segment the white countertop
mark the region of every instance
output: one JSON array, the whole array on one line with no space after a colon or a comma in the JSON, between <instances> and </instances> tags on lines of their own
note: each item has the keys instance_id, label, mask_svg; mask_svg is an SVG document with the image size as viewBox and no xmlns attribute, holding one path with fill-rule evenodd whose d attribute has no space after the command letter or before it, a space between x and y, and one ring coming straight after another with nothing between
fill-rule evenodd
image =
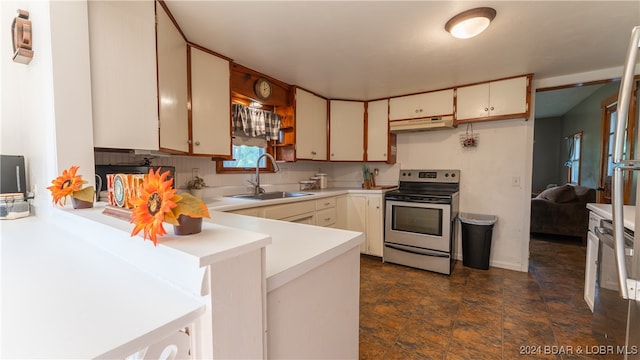
<instances>
[{"instance_id":1,"label":"white countertop","mask_svg":"<svg viewBox=\"0 0 640 360\"><path fill-rule=\"evenodd\" d=\"M595 213L608 220L612 219L612 204L588 203L587 208ZM625 205L623 208L624 222L624 227L635 232L635 206L629 205Z\"/></svg>"},{"instance_id":2,"label":"white countertop","mask_svg":"<svg viewBox=\"0 0 640 360\"><path fill-rule=\"evenodd\" d=\"M188 325L205 311L203 300L198 297L204 272L201 267L266 245L266 264L267 292L277 288L359 245L365 239L362 233L252 217L215 211L211 212L212 218L204 221L202 233L188 236L174 236L170 224L165 225L168 234L159 238L157 248L140 236L130 237L133 225L126 221L102 214L104 205L98 204L94 209L57 210L55 225L36 217L4 221L0 224L2 273L2 326L0 358L76 358L123 357L164 336L171 335L178 328ZM222 198L219 205L226 210L288 202L289 199L258 201ZM332 189L304 197L309 200L346 193L350 190ZM175 279L193 278L192 283L176 285ZM178 263L177 268L166 266L167 261ZM370 193L378 190L361 190Z\"/></svg>"},{"instance_id":3,"label":"white countertop","mask_svg":"<svg viewBox=\"0 0 640 360\"><path fill-rule=\"evenodd\" d=\"M201 299L178 290L159 278L144 272L127 262L100 250L80 238L78 234L35 217L3 221L0 227L2 251L1 256L1 287L2 325L0 358L121 358L139 350L154 340L174 334L175 330L188 324L204 313L205 305Z\"/></svg>"},{"instance_id":4,"label":"white countertop","mask_svg":"<svg viewBox=\"0 0 640 360\"><path fill-rule=\"evenodd\" d=\"M305 190L300 192L312 194L298 197L283 198L267 200L256 200L227 197L203 198L210 210L227 211L278 204L282 204L301 201L318 199L326 197L342 195L350 193L377 194L383 194L391 189L378 189L340 188L330 188L319 190Z\"/></svg>"},{"instance_id":5,"label":"white countertop","mask_svg":"<svg viewBox=\"0 0 640 360\"><path fill-rule=\"evenodd\" d=\"M270 235L272 239L272 244L266 247L266 263L267 293L279 287L330 260L363 242L365 238L363 233L295 223L291 223L275 220L214 211L211 215L211 219L206 220L222 225L252 231L259 231Z\"/></svg>"}]
</instances>

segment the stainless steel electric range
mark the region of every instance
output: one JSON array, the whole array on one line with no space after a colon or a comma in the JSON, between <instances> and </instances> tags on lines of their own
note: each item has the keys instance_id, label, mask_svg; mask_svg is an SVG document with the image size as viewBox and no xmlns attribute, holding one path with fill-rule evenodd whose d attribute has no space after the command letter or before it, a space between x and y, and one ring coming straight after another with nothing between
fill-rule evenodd
<instances>
[{"instance_id":1,"label":"stainless steel electric range","mask_svg":"<svg viewBox=\"0 0 640 360\"><path fill-rule=\"evenodd\" d=\"M400 171L399 189L385 193L385 233L383 255L383 261L394 263L449 275L453 265L453 257L455 240L455 221L458 215L460 174L460 170L430 170L409 169Z\"/></svg>"}]
</instances>

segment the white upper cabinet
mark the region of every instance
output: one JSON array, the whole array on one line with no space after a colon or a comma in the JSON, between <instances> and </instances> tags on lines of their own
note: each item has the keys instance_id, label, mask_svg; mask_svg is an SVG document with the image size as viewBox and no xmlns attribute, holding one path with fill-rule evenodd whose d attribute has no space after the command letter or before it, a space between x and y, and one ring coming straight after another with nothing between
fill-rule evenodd
<instances>
[{"instance_id":1,"label":"white upper cabinet","mask_svg":"<svg viewBox=\"0 0 640 360\"><path fill-rule=\"evenodd\" d=\"M367 161L388 161L389 137L388 110L389 101L385 99L367 103L367 110Z\"/></svg>"},{"instance_id":2,"label":"white upper cabinet","mask_svg":"<svg viewBox=\"0 0 640 360\"><path fill-rule=\"evenodd\" d=\"M453 89L445 89L447 90L436 91L424 93L393 98L389 99L389 121L397 120L448 115L453 115L453 105L454 93Z\"/></svg>"},{"instance_id":3,"label":"white upper cabinet","mask_svg":"<svg viewBox=\"0 0 640 360\"><path fill-rule=\"evenodd\" d=\"M88 10L90 46L91 82L94 141L94 147L130 149L158 150L158 124L154 3L150 1L117 2L105 1L88 1Z\"/></svg>"},{"instance_id":4,"label":"white upper cabinet","mask_svg":"<svg viewBox=\"0 0 640 360\"><path fill-rule=\"evenodd\" d=\"M189 152L187 93L188 88L187 77L187 45L185 40L163 8L158 3L157 8L157 52L160 134L160 147L164 150L170 150L185 153Z\"/></svg>"},{"instance_id":5,"label":"white upper cabinet","mask_svg":"<svg viewBox=\"0 0 640 360\"><path fill-rule=\"evenodd\" d=\"M330 100L330 161L364 161L364 102L352 101Z\"/></svg>"},{"instance_id":6,"label":"white upper cabinet","mask_svg":"<svg viewBox=\"0 0 640 360\"><path fill-rule=\"evenodd\" d=\"M530 76L519 77L457 88L457 101L456 122L465 122L460 120L491 120L497 118L524 118L528 117L529 111L528 97L529 91L529 84Z\"/></svg>"},{"instance_id":7,"label":"white upper cabinet","mask_svg":"<svg viewBox=\"0 0 640 360\"><path fill-rule=\"evenodd\" d=\"M230 88L230 68L227 60L190 46L191 76L191 87L192 155L214 155L231 156Z\"/></svg>"},{"instance_id":8,"label":"white upper cabinet","mask_svg":"<svg viewBox=\"0 0 640 360\"><path fill-rule=\"evenodd\" d=\"M296 158L300 159L317 160L327 160L327 100L318 96L296 87L295 114L296 148Z\"/></svg>"}]
</instances>

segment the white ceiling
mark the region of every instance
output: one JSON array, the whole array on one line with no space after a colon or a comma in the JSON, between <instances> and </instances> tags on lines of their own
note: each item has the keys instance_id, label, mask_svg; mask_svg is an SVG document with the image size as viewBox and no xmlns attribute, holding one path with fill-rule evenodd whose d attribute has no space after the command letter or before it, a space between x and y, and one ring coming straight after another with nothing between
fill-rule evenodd
<instances>
[{"instance_id":1,"label":"white ceiling","mask_svg":"<svg viewBox=\"0 0 640 360\"><path fill-rule=\"evenodd\" d=\"M640 1L349 1L199 1L165 0L188 40L226 56L240 64L290 84L298 85L328 98L367 100L442 88L534 72L534 78L544 78L622 66L632 26L640 25ZM489 6L497 9L497 15L488 30L473 39L461 40L451 37L444 29L444 24L456 13L479 6Z\"/></svg>"},{"instance_id":2,"label":"white ceiling","mask_svg":"<svg viewBox=\"0 0 640 360\"><path fill-rule=\"evenodd\" d=\"M535 99L535 117L539 118L560 117L573 108L600 88L605 84L599 84L597 85L581 86L561 89L537 92Z\"/></svg>"}]
</instances>

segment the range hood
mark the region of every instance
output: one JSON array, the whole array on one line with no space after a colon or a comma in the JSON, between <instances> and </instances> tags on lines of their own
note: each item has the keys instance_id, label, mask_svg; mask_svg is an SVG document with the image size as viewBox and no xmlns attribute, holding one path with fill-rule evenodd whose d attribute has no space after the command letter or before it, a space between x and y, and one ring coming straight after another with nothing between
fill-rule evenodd
<instances>
[{"instance_id":1,"label":"range hood","mask_svg":"<svg viewBox=\"0 0 640 360\"><path fill-rule=\"evenodd\" d=\"M390 121L390 132L394 133L407 132L426 131L453 128L453 115L441 116L424 118L403 120Z\"/></svg>"}]
</instances>

